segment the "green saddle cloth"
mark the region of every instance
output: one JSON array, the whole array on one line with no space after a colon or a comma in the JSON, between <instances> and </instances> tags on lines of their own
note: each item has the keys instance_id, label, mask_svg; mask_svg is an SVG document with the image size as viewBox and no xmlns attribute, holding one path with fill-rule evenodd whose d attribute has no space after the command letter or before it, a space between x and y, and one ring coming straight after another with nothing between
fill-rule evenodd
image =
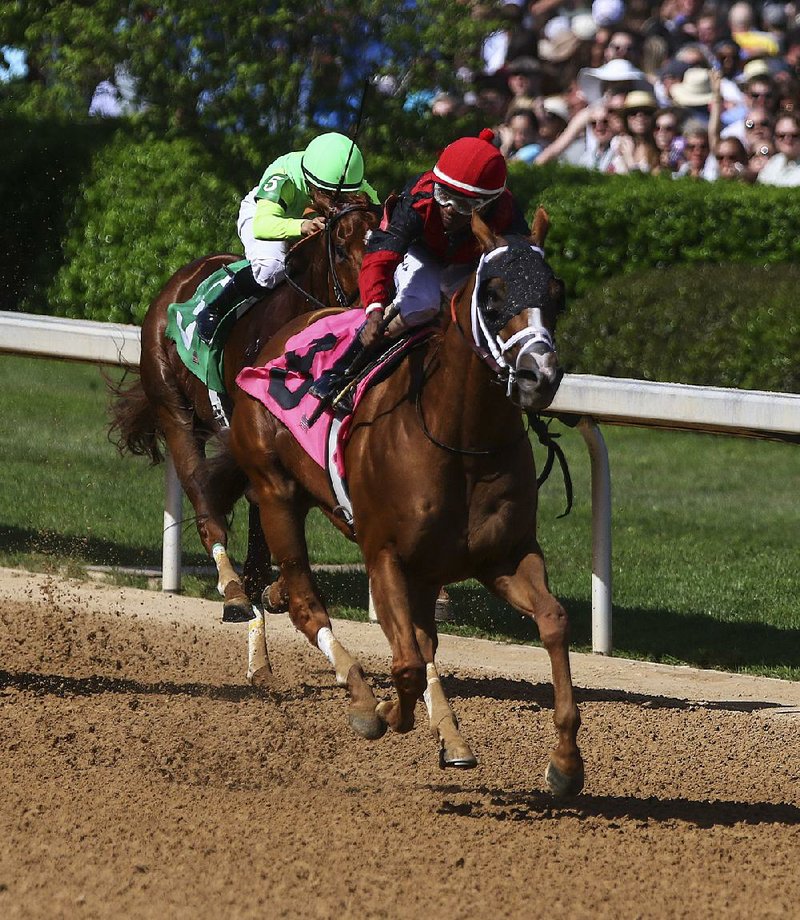
<instances>
[{"instance_id":1,"label":"green saddle cloth","mask_svg":"<svg viewBox=\"0 0 800 920\"><path fill-rule=\"evenodd\" d=\"M208 303L212 302L224 287L230 275L248 264L248 260L240 260L218 270L201 282L191 299L183 303L173 303L168 306L166 336L175 342L179 356L186 367L210 389L220 393L225 393L224 374L224 346L237 315L238 304L233 305L219 321L209 345L198 338L196 318Z\"/></svg>"}]
</instances>

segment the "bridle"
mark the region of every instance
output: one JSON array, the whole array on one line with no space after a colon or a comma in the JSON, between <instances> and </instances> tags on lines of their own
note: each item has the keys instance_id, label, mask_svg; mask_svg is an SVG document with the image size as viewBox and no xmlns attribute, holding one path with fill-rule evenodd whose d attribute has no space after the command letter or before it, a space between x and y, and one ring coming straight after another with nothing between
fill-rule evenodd
<instances>
[{"instance_id":1,"label":"bridle","mask_svg":"<svg viewBox=\"0 0 800 920\"><path fill-rule=\"evenodd\" d=\"M542 322L543 290L554 274L544 260L543 250L526 242L524 246L541 256L541 265L532 269L537 285L536 292L527 291L524 304L516 304L513 292L509 302L493 321L487 318L480 302L480 291L483 281L502 276L486 266L492 259L509 252L511 247L503 246L483 255L476 271L471 297L471 335L464 330L459 321L455 306L464 292L463 288L454 293L451 300L451 320L473 351L495 374L495 382L504 386L509 397L517 378L534 377L532 372L519 366L521 356L538 350L548 352L555 350L552 335ZM514 440L488 449L460 447L443 443L432 434L425 421L421 403L423 386L426 376L425 368L416 395L416 409L421 428L427 439L440 448L450 453L468 456L489 456L509 449L528 436L531 429L548 452L543 469L537 479L537 486L541 486L550 474L555 460L558 460L564 479L567 501L567 507L562 517L569 513L572 506L572 483L564 453L557 441L558 435L550 431L548 425L535 412L525 411L528 424ZM535 323L514 334L506 341L498 333L523 309L533 310ZM507 358L508 350L522 343L513 365Z\"/></svg>"},{"instance_id":2,"label":"bridle","mask_svg":"<svg viewBox=\"0 0 800 920\"><path fill-rule=\"evenodd\" d=\"M517 303L513 293L503 311L493 320L488 319L481 305L480 292L483 282L496 277L503 277L490 264L492 260L512 253L512 246L502 246L482 255L476 272L471 300L470 315L471 335L467 334L459 322L456 310L456 304L463 291L456 291L451 300L451 320L472 349L493 372L498 382L505 386L507 397L511 397L513 388L518 378L535 379L535 374L520 366L521 360L528 353L538 354L555 351L552 335L544 325L542 319L543 294L540 289L554 275L544 260L544 252L540 247L525 243L524 248L541 256L541 265L536 268L536 280L540 282L534 294L527 293L525 303ZM532 310L533 322L504 341L498 333L524 309ZM506 354L516 345L520 345L515 361L510 363Z\"/></svg>"},{"instance_id":3,"label":"bridle","mask_svg":"<svg viewBox=\"0 0 800 920\"><path fill-rule=\"evenodd\" d=\"M326 221L324 229L301 239L291 247L287 254L285 279L287 283L310 303L321 309L327 309L334 305L323 302L306 290L291 277L288 270L291 254L300 247L307 244L321 233L325 233L325 241L329 274L332 281L335 298L338 306L343 309L347 309L354 303L358 296L358 289L347 295L336 272L336 246L334 241L333 232L336 225L345 215L359 211L371 211L371 205L364 203L351 203L332 213Z\"/></svg>"}]
</instances>

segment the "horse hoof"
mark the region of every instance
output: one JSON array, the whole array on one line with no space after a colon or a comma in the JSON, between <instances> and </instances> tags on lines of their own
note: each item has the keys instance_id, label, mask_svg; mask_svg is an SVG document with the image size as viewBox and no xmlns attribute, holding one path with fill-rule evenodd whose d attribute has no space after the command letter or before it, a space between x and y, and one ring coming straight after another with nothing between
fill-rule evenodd
<instances>
[{"instance_id":1,"label":"horse hoof","mask_svg":"<svg viewBox=\"0 0 800 920\"><path fill-rule=\"evenodd\" d=\"M464 769L472 769L477 767L478 763L477 759L468 746L464 745L455 745L449 748L443 747L440 751L439 765L441 769L451 768Z\"/></svg>"},{"instance_id":2,"label":"horse hoof","mask_svg":"<svg viewBox=\"0 0 800 920\"><path fill-rule=\"evenodd\" d=\"M582 763L578 772L572 775L564 773L550 760L545 773L545 780L552 795L557 799L566 799L575 796L582 790L584 783L584 769Z\"/></svg>"},{"instance_id":3,"label":"horse hoof","mask_svg":"<svg viewBox=\"0 0 800 920\"><path fill-rule=\"evenodd\" d=\"M247 600L238 599L223 603L223 608L222 621L225 623L240 623L249 621L255 618L256 614L252 606Z\"/></svg>"},{"instance_id":4,"label":"horse hoof","mask_svg":"<svg viewBox=\"0 0 800 920\"><path fill-rule=\"evenodd\" d=\"M263 666L252 673L247 674L248 683L256 689L268 689L272 687L274 683L274 676L273 672L269 666Z\"/></svg>"},{"instance_id":5,"label":"horse hoof","mask_svg":"<svg viewBox=\"0 0 800 920\"><path fill-rule=\"evenodd\" d=\"M262 602L265 612L272 614L283 614L288 612L289 608L288 599L284 598L279 589L274 590L276 582L264 589L262 596Z\"/></svg>"},{"instance_id":6,"label":"horse hoof","mask_svg":"<svg viewBox=\"0 0 800 920\"><path fill-rule=\"evenodd\" d=\"M359 710L351 709L348 714L348 721L351 728L360 736L368 740L376 740L382 737L385 733L387 729L387 724L377 714L375 710Z\"/></svg>"}]
</instances>

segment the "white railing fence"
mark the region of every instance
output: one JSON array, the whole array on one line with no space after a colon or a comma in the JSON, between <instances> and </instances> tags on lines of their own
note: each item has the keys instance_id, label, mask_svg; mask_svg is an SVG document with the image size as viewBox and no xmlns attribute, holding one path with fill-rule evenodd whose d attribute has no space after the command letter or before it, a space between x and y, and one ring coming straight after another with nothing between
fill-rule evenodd
<instances>
[{"instance_id":1,"label":"white railing fence","mask_svg":"<svg viewBox=\"0 0 800 920\"><path fill-rule=\"evenodd\" d=\"M588 447L591 464L592 528L592 646L595 653L612 654L611 509L611 476L607 449L598 423L627 424L645 427L658 427L753 437L798 439L800 435L800 395L659 383L585 375L566 375L548 413L578 416L578 428ZM0 353L40 356L100 364L138 366L140 355L139 327L0 311ZM181 580L182 491L173 465L168 457L165 490L164 532L162 552L162 590L179 591Z\"/></svg>"}]
</instances>

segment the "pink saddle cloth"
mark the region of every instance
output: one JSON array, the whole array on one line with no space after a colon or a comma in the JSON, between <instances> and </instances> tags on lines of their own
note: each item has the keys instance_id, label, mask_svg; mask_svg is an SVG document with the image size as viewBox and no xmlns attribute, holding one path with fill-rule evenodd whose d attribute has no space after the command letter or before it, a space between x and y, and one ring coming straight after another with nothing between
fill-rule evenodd
<instances>
[{"instance_id":1,"label":"pink saddle cloth","mask_svg":"<svg viewBox=\"0 0 800 920\"><path fill-rule=\"evenodd\" d=\"M345 350L365 318L362 310L354 309L320 318L287 340L284 353L262 367L247 367L240 372L236 380L239 387L258 400L289 429L297 441L317 464L332 473L334 469L344 479L343 455L352 415L342 421L329 407L310 428L303 424L318 408L318 399L307 392L313 381L332 366ZM382 364L360 381L355 388L353 404L355 408L377 373L384 369ZM408 339L407 346L430 334L431 328L426 328Z\"/></svg>"}]
</instances>

